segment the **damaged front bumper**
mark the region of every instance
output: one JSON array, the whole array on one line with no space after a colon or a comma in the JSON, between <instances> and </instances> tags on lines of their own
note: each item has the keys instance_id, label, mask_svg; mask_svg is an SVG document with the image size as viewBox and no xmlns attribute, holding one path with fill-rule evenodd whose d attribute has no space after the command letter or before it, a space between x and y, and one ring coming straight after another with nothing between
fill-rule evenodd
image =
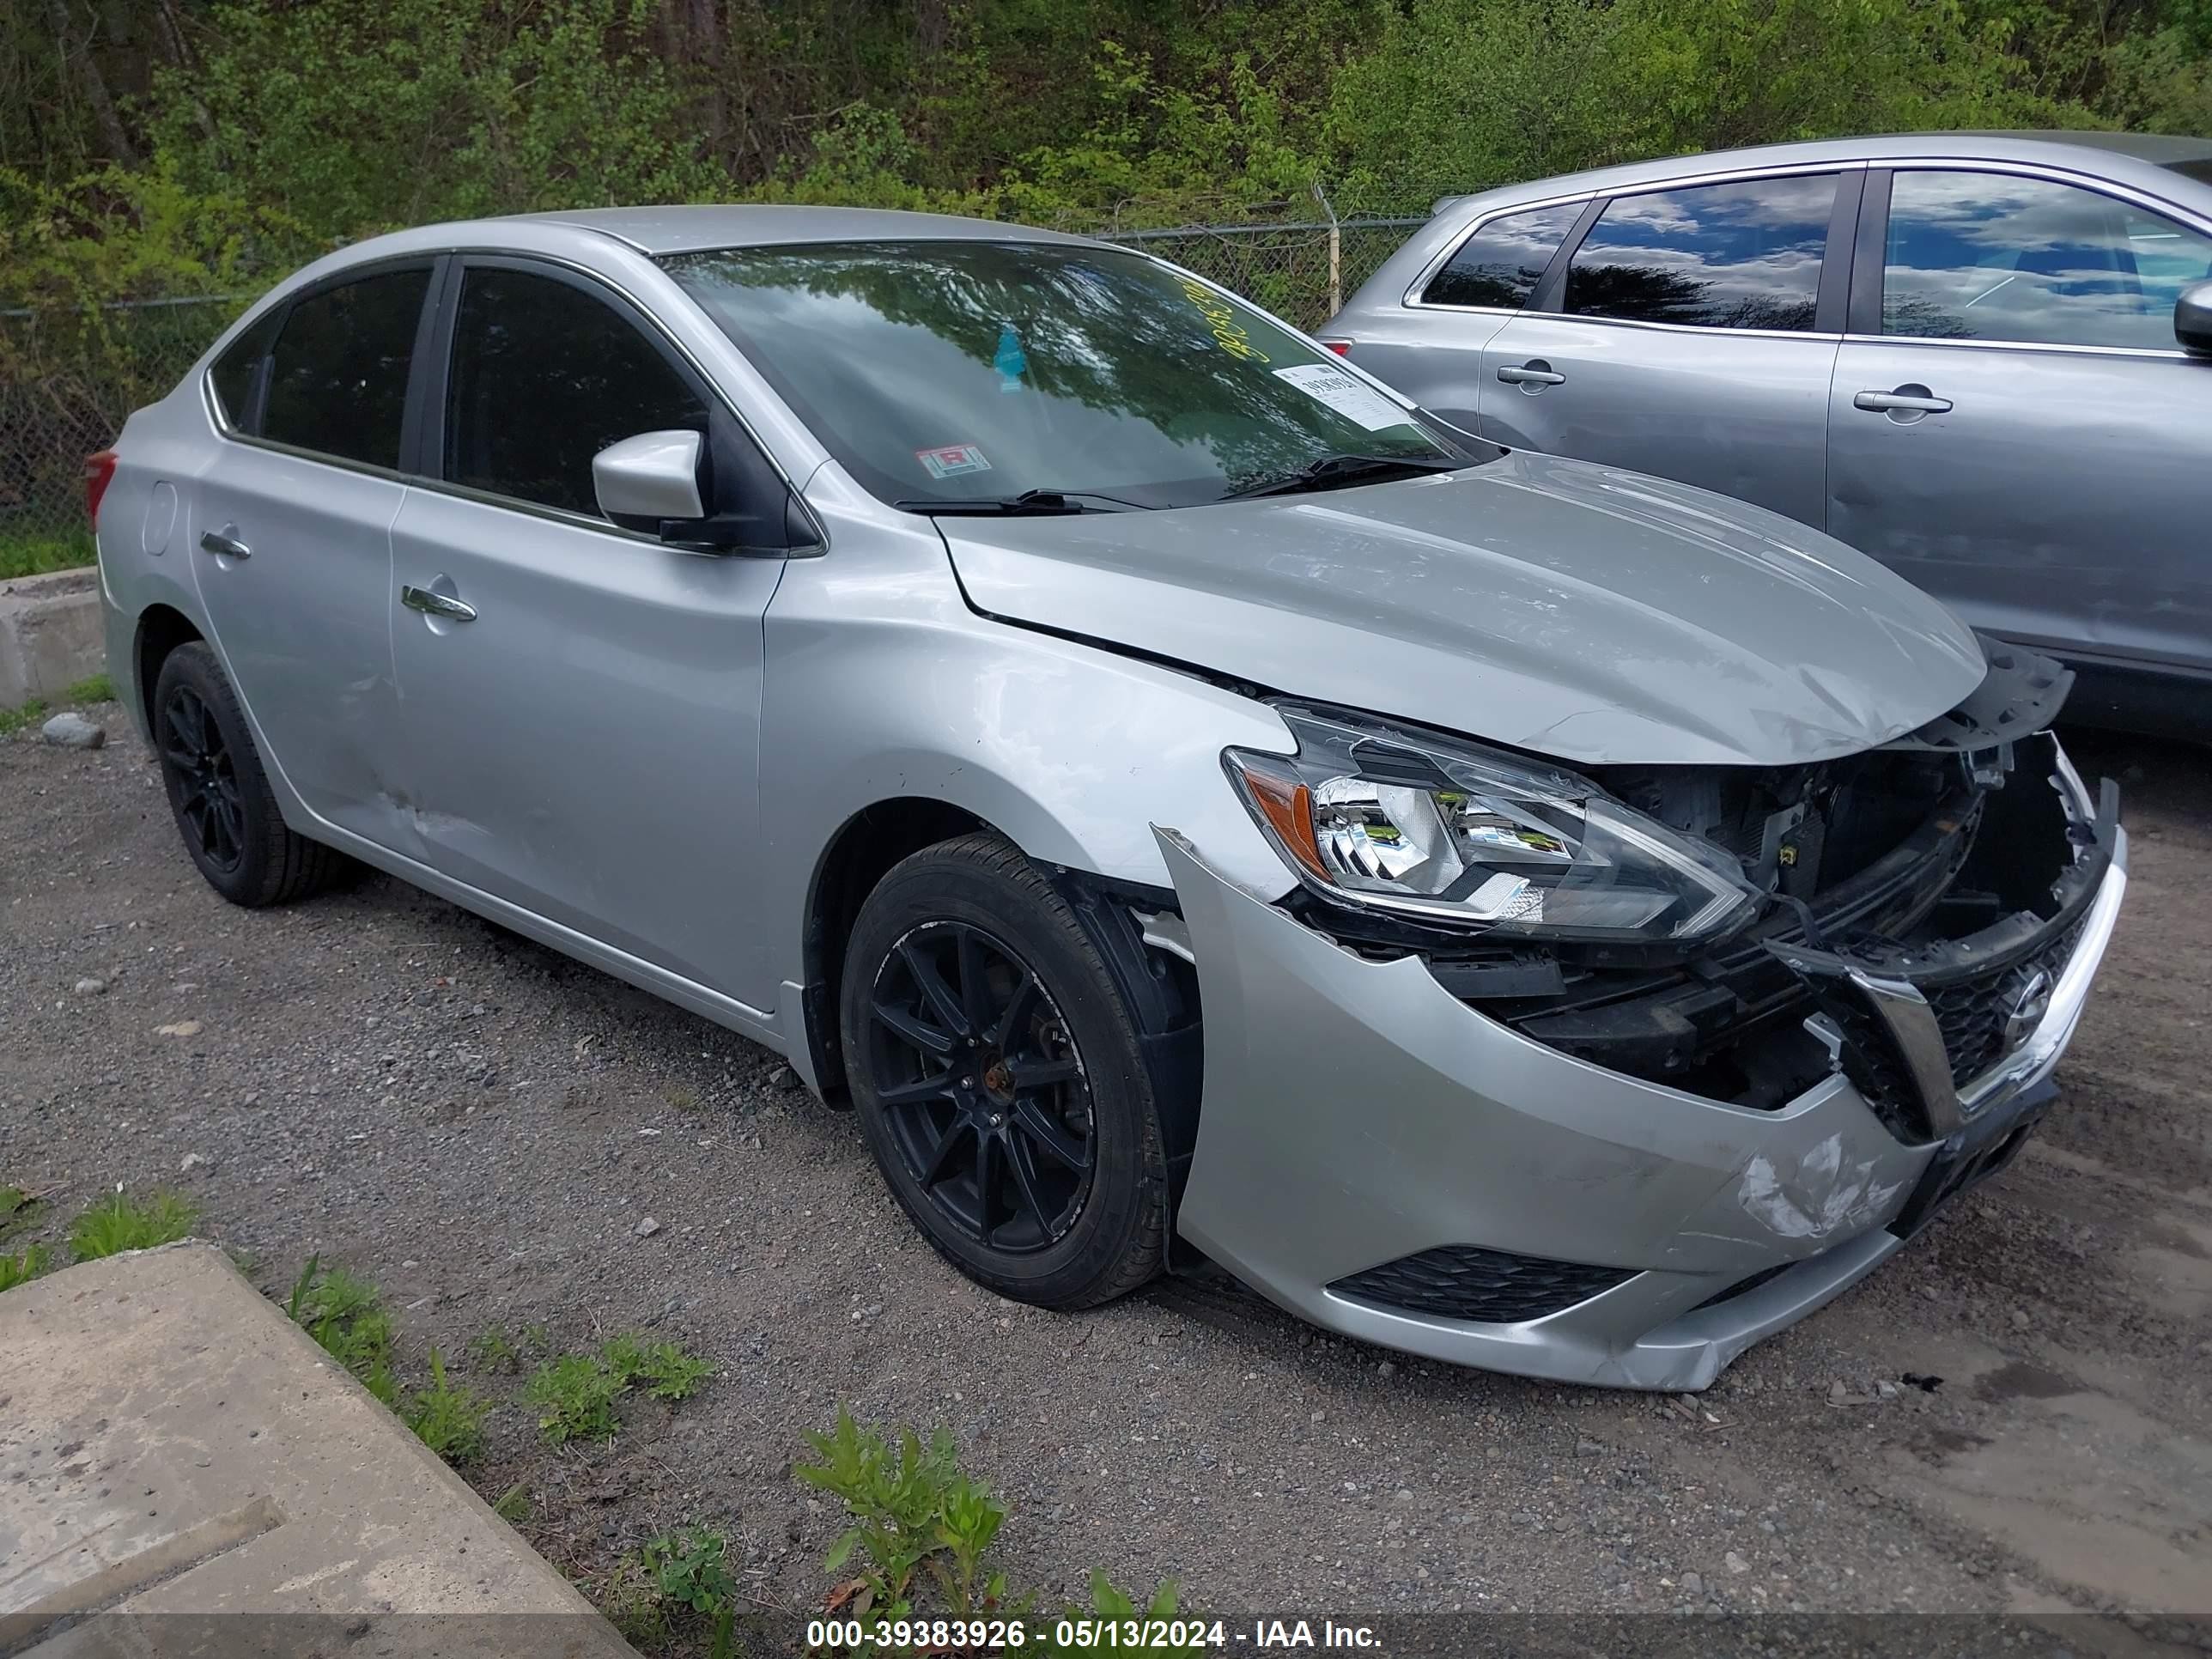
<instances>
[{"instance_id":1,"label":"damaged front bumper","mask_svg":"<svg viewBox=\"0 0 2212 1659\"><path fill-rule=\"evenodd\" d=\"M1585 1384L1698 1390L1747 1346L1821 1306L1897 1249L1950 1196L2008 1158L2052 1092L2048 1079L2075 1029L2115 924L2125 882L2125 842L2109 791L2097 812L2081 894L2032 938L1960 943L1975 951L2043 954L2007 1009L1998 1060L1961 1083L1946 1060L1941 1012L1913 982L1912 969L1963 971L1960 963L1866 962L1807 948L1776 952L1815 990L1838 1061L1832 1073L1773 1110L1714 1100L1575 1058L1486 1016L1447 991L1416 956L1382 960L1356 953L1218 874L1174 830L1157 832L1176 890L1205 1011L1205 1103L1176 1225L1190 1242L1285 1308L1324 1328L1443 1360ZM1844 1065L1881 1042L1886 1066Z\"/></svg>"}]
</instances>

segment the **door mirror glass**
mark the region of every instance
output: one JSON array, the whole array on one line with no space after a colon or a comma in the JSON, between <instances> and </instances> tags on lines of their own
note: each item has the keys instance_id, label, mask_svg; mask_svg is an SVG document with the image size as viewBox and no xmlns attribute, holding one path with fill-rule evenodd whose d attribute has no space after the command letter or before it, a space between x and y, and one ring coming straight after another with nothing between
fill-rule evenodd
<instances>
[{"instance_id":1,"label":"door mirror glass","mask_svg":"<svg viewBox=\"0 0 2212 1659\"><path fill-rule=\"evenodd\" d=\"M2174 308L2174 333L2179 343L2188 352L2212 356L2212 281L2200 281L2182 290Z\"/></svg>"},{"instance_id":2,"label":"door mirror glass","mask_svg":"<svg viewBox=\"0 0 2212 1659\"><path fill-rule=\"evenodd\" d=\"M599 510L611 522L625 528L660 536L672 520L680 525L693 525L707 517L699 485L702 435L688 429L645 432L617 441L596 453L590 467Z\"/></svg>"}]
</instances>

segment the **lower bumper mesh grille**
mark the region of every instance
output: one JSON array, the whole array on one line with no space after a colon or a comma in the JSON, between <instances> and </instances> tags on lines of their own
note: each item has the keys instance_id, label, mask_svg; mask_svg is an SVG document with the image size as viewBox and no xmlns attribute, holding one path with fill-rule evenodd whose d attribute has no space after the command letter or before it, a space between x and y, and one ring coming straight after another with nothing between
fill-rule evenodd
<instances>
[{"instance_id":1,"label":"lower bumper mesh grille","mask_svg":"<svg viewBox=\"0 0 2212 1659\"><path fill-rule=\"evenodd\" d=\"M1408 1255L1336 1281L1328 1288L1336 1294L1396 1310L1480 1322L1515 1323L1544 1317L1563 1310L1637 1276L1634 1270L1572 1263L1468 1246L1443 1246Z\"/></svg>"}]
</instances>

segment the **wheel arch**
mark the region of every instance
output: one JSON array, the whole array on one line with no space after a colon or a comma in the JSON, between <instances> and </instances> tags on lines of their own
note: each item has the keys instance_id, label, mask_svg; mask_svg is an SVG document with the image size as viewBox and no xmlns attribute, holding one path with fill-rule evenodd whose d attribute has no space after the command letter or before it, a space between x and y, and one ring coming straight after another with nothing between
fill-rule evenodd
<instances>
[{"instance_id":1,"label":"wheel arch","mask_svg":"<svg viewBox=\"0 0 2212 1659\"><path fill-rule=\"evenodd\" d=\"M1202 1061L1202 1030L1195 972L1188 963L1146 943L1139 915L1177 907L1174 891L1091 873L1036 856L1014 836L964 805L937 798L900 796L878 801L852 814L830 838L816 866L806 896L801 1034L814 1079L824 1099L840 1106L848 1101L836 1006L848 939L866 898L897 863L931 845L973 833L995 834L1028 854L1085 926L1115 979L1139 1034L1152 1077L1173 1198L1179 1195L1196 1136Z\"/></svg>"},{"instance_id":2,"label":"wheel arch","mask_svg":"<svg viewBox=\"0 0 2212 1659\"><path fill-rule=\"evenodd\" d=\"M170 653L184 644L204 641L204 634L185 613L167 603L157 602L146 606L139 614L135 629L131 659L138 713L150 738L155 732L154 694L161 666Z\"/></svg>"}]
</instances>

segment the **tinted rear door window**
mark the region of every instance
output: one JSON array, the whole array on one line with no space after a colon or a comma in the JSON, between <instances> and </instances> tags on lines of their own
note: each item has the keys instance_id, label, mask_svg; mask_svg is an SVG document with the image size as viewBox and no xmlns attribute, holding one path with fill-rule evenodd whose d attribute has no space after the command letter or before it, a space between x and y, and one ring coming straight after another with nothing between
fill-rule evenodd
<instances>
[{"instance_id":1,"label":"tinted rear door window","mask_svg":"<svg viewBox=\"0 0 2212 1659\"><path fill-rule=\"evenodd\" d=\"M1423 291L1423 301L1431 304L1517 309L1528 301L1559 246L1585 207L1583 203L1572 203L1506 215L1480 226L1461 246Z\"/></svg>"},{"instance_id":2,"label":"tinted rear door window","mask_svg":"<svg viewBox=\"0 0 2212 1659\"><path fill-rule=\"evenodd\" d=\"M565 281L503 267L467 270L456 326L447 412L445 477L453 483L538 504L599 516L591 461L599 451L618 441L652 430L707 430L708 409L702 398L637 325L607 302Z\"/></svg>"},{"instance_id":3,"label":"tinted rear door window","mask_svg":"<svg viewBox=\"0 0 2212 1659\"><path fill-rule=\"evenodd\" d=\"M430 273L426 268L380 274L314 294L292 305L273 350L262 436L303 449L391 469L399 466L403 421L410 362Z\"/></svg>"},{"instance_id":4,"label":"tinted rear door window","mask_svg":"<svg viewBox=\"0 0 2212 1659\"><path fill-rule=\"evenodd\" d=\"M252 399L283 312L281 306L257 321L219 357L210 374L224 419L234 430L250 433L254 431Z\"/></svg>"},{"instance_id":5,"label":"tinted rear door window","mask_svg":"<svg viewBox=\"0 0 2212 1659\"><path fill-rule=\"evenodd\" d=\"M1838 180L1831 174L1718 184L1614 198L1576 252L1567 272L1563 309L1572 314L1726 329L1808 331L1814 327L1821 265Z\"/></svg>"}]
</instances>

